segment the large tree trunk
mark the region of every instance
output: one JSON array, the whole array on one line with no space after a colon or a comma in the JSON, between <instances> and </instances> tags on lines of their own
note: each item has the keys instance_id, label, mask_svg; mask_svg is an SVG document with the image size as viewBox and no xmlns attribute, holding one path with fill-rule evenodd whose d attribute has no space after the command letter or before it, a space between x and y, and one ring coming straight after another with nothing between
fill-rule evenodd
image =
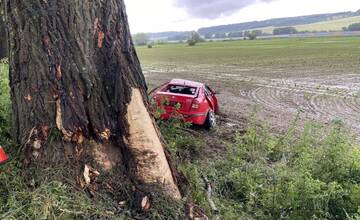
<instances>
[{"instance_id":1,"label":"large tree trunk","mask_svg":"<svg viewBox=\"0 0 360 220\"><path fill-rule=\"evenodd\" d=\"M133 180L147 184L160 183L173 198L180 198L180 194L165 154L159 133L148 111L147 89L138 59L132 42L123 0L83 0L79 1L69 0L6 0L10 34L10 77L14 134L17 141L25 147L25 161L30 165L44 165L59 162L60 158L65 157L76 158L70 154L79 154L79 148L87 152L84 157L90 156L107 171L120 164L124 166ZM56 138L55 134L61 135L62 139Z\"/></svg>"},{"instance_id":2,"label":"large tree trunk","mask_svg":"<svg viewBox=\"0 0 360 220\"><path fill-rule=\"evenodd\" d=\"M0 3L0 59L5 58L8 56L8 49L7 32L5 18L5 10L4 12L5 6L4 8L3 0L1 0Z\"/></svg>"}]
</instances>

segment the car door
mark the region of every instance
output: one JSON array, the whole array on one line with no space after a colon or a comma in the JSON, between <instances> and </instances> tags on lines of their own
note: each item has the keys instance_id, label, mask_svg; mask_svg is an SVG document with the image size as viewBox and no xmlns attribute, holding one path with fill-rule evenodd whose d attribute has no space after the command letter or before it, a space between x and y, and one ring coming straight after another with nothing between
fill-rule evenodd
<instances>
[{"instance_id":1,"label":"car door","mask_svg":"<svg viewBox=\"0 0 360 220\"><path fill-rule=\"evenodd\" d=\"M219 110L218 103L217 97L216 99L215 93L209 86L205 85L204 89L207 100L209 101L212 107L216 114Z\"/></svg>"}]
</instances>

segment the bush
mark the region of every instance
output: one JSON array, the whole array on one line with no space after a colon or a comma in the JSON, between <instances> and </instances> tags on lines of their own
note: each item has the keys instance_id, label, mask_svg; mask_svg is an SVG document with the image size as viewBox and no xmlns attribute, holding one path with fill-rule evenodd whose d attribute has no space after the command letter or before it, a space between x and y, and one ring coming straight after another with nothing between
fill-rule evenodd
<instances>
[{"instance_id":1,"label":"bush","mask_svg":"<svg viewBox=\"0 0 360 220\"><path fill-rule=\"evenodd\" d=\"M241 206L241 211L255 218L266 219L345 219L349 216L355 218L359 213L360 201L359 197L360 179L360 149L351 143L351 137L347 135L348 131L338 124L333 123L325 138L321 138L327 130L314 125L308 125L301 136L297 138L290 132L283 136L277 137L266 132L267 128L251 126L244 136L238 136L234 145L226 158L217 162L207 171L207 175L217 184L216 192L220 204L229 204L221 209L222 213L232 213Z\"/></svg>"},{"instance_id":2,"label":"bush","mask_svg":"<svg viewBox=\"0 0 360 220\"><path fill-rule=\"evenodd\" d=\"M189 38L187 42L189 46L194 46L198 43L206 41L202 38L201 37L199 33L195 31L194 30L191 34L190 40Z\"/></svg>"},{"instance_id":3,"label":"bush","mask_svg":"<svg viewBox=\"0 0 360 220\"><path fill-rule=\"evenodd\" d=\"M195 46L196 44L196 42L194 41L189 40L188 43L189 46Z\"/></svg>"},{"instance_id":4,"label":"bush","mask_svg":"<svg viewBox=\"0 0 360 220\"><path fill-rule=\"evenodd\" d=\"M263 33L259 30L255 30L251 31L245 31L244 36L250 40L255 40L257 37L258 36L262 34Z\"/></svg>"},{"instance_id":5,"label":"bush","mask_svg":"<svg viewBox=\"0 0 360 220\"><path fill-rule=\"evenodd\" d=\"M220 219L358 219L360 212L360 147L355 145L349 131L338 121L333 122L330 127L324 127L319 124L307 124L301 135L295 135L296 120L291 126L287 133L280 135L275 135L259 122L253 119L244 135L236 135L235 142L229 144L228 152L215 161L203 161L199 155L201 155L203 143L197 138L180 129L180 120L174 119L174 121L159 121L162 132L169 144L170 150L173 156L177 161L179 168L187 178L189 183L187 198L199 205L211 216L211 211L206 196L206 191L203 176L207 177L213 184L213 198L220 211Z\"/></svg>"}]
</instances>

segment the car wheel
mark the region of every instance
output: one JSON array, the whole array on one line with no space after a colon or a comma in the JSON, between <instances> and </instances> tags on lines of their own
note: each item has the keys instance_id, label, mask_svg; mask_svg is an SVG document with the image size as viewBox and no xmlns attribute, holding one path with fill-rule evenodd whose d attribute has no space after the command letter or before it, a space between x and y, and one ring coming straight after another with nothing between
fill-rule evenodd
<instances>
[{"instance_id":1,"label":"car wheel","mask_svg":"<svg viewBox=\"0 0 360 220\"><path fill-rule=\"evenodd\" d=\"M207 115L207 117L204 125L206 129L210 130L211 129L215 127L216 127L216 117L214 111L210 110Z\"/></svg>"}]
</instances>

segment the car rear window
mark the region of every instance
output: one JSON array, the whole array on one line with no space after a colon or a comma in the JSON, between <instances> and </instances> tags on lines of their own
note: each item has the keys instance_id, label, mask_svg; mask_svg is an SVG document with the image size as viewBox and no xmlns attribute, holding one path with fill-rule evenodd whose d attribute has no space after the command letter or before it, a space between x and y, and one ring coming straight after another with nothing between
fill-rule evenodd
<instances>
[{"instance_id":1,"label":"car rear window","mask_svg":"<svg viewBox=\"0 0 360 220\"><path fill-rule=\"evenodd\" d=\"M165 92L168 92L177 94L194 95L196 94L197 89L196 87L192 87L180 85L170 85L166 87Z\"/></svg>"}]
</instances>

